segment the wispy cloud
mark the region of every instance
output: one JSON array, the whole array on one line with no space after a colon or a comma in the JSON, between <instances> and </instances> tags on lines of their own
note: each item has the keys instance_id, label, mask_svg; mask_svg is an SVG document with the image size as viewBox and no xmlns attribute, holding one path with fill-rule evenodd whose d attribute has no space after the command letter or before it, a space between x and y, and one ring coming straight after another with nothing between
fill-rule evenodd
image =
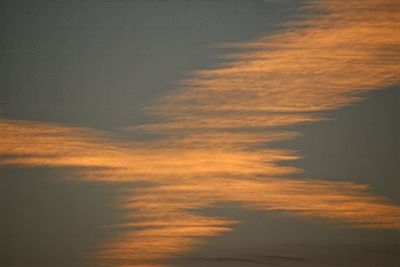
<instances>
[{"instance_id":1,"label":"wispy cloud","mask_svg":"<svg viewBox=\"0 0 400 267\"><path fill-rule=\"evenodd\" d=\"M301 170L293 167L279 165L281 161L299 158L295 151L267 148L268 143L293 138L299 133L280 131L278 127L322 120L321 112L342 107L361 99L361 93L398 84L400 75L400 52L398 48L400 41L400 4L393 0L373 0L351 1L311 1L308 8L323 9L322 15L294 23L294 27L275 35L236 45L249 51L237 53L230 62L215 69L198 71L175 92L160 99L148 112L159 118L159 122L132 127L129 131L136 131L150 135L157 134L162 136L147 141L115 139L110 132L31 122L0 119L0 165L77 167L83 180L117 183L147 182L145 186L128 189L118 208L125 210L126 220L121 226L127 230L99 248L96 257L113 266L160 266L158 262L189 251L202 242L200 237L219 235L231 230L238 221L201 215L197 210L228 202L232 202L243 208L264 211L285 211L297 216L308 216L346 222L358 227L400 228L400 207L390 203L386 198L367 194L368 186L346 182L284 178Z\"/></svg>"}]
</instances>

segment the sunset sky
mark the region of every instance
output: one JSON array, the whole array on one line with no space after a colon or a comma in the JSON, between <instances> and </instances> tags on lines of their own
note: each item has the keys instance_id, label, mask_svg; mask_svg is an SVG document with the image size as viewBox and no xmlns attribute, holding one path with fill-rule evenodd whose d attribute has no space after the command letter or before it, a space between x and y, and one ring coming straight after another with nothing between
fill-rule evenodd
<instances>
[{"instance_id":1,"label":"sunset sky","mask_svg":"<svg viewBox=\"0 0 400 267\"><path fill-rule=\"evenodd\" d=\"M400 265L400 86L400 3L395 0L305 0L155 1L104 0L98 1L0 1L1 19L0 164L0 266L146 266L150 267L195 266L382 266L395 267Z\"/></svg>"}]
</instances>

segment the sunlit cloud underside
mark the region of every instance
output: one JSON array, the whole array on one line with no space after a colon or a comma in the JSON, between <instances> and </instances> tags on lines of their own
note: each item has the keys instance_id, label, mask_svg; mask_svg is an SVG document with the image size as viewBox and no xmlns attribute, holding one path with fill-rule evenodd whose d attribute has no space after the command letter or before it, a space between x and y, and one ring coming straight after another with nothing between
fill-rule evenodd
<instances>
[{"instance_id":1,"label":"sunlit cloud underside","mask_svg":"<svg viewBox=\"0 0 400 267\"><path fill-rule=\"evenodd\" d=\"M138 133L149 137L138 139L113 137L113 132L103 132L97 130L6 119L0 119L0 161L2 165L62 167L71 167L77 170L81 180L128 184L117 205L125 215L121 234L98 247L94 254L99 261L112 266L162 266L166 260L188 252L203 242L202 237L219 235L231 230L239 222L228 218L204 216L199 210L230 202L241 208L262 211L281 211L297 217L309 217L341 222L354 227L400 229L400 208L383 197L370 195L367 185L344 182L287 178L294 173L301 173L301 169L281 165L279 162L301 158L295 151L268 148L269 143L294 138L300 134L293 131L284 131L279 127L324 120L323 112L339 108L360 100L365 92L398 84L400 75L400 2L393 0L310 1L304 8L314 10L317 14L289 24L281 33L243 43L225 45L238 48L239 53L227 55L231 61L214 69L197 71L175 91L161 98L147 110L158 122L135 126L125 130L126 135Z\"/></svg>"}]
</instances>

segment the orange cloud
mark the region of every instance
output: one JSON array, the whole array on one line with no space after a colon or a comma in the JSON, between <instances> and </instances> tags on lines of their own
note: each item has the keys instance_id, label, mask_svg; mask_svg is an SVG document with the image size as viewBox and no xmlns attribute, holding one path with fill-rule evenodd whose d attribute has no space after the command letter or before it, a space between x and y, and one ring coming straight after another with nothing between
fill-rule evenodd
<instances>
[{"instance_id":1,"label":"orange cloud","mask_svg":"<svg viewBox=\"0 0 400 267\"><path fill-rule=\"evenodd\" d=\"M145 140L117 139L112 137L112 133L26 121L0 120L0 165L77 167L83 180L117 183L147 182L142 186L136 186L118 205L126 214L125 222L117 226L126 229L123 233L98 248L96 257L112 266L163 266L160 262L191 250L201 244L201 237L219 235L231 230L237 222L224 218L213 218L201 215L197 210L228 202L234 203L242 208L263 211L284 211L296 216L307 216L345 222L357 227L400 228L400 208L384 198L367 194L367 186L353 183L284 178L302 169L279 165L281 161L299 158L295 151L268 148L267 143L294 138L299 133L279 131L279 127L322 120L321 112L342 107L362 99L362 93L398 84L400 75L400 52L398 48L400 41L400 4L393 0L311 1L307 8L323 10L322 15L291 23L291 28L275 35L231 46L248 49L231 56L234 60L215 69L198 71L194 77L183 82L183 87L161 99L147 110L160 121L133 127L127 131L136 131L149 135Z\"/></svg>"}]
</instances>

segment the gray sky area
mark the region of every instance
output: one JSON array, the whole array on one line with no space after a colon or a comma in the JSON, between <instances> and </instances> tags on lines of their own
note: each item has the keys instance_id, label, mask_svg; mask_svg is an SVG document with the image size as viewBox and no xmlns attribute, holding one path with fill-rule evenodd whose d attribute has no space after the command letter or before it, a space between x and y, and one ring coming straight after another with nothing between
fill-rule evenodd
<instances>
[{"instance_id":1,"label":"gray sky area","mask_svg":"<svg viewBox=\"0 0 400 267\"><path fill-rule=\"evenodd\" d=\"M277 26L285 22L294 14L294 9L301 1L235 1L119 1L1 1L2 36L1 41L1 97L2 115L9 117L45 121L72 123L81 125L106 128L131 125L143 121L141 109L157 97L177 87L176 82L192 71L212 66L218 62L217 56L223 51L211 47L217 44L247 40L277 30Z\"/></svg>"}]
</instances>

